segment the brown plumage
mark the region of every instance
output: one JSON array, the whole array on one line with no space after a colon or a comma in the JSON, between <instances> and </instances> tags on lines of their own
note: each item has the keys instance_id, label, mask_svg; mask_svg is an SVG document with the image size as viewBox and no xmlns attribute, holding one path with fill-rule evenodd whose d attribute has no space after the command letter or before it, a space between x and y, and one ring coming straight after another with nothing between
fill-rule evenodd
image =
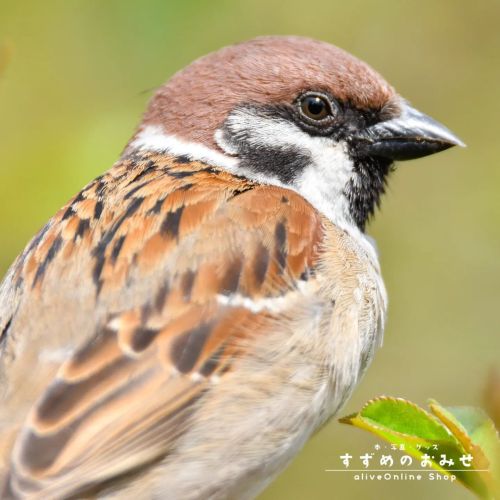
<instances>
[{"instance_id":1,"label":"brown plumage","mask_svg":"<svg viewBox=\"0 0 500 500\"><path fill-rule=\"evenodd\" d=\"M91 182L49 221L12 265L0 287L0 494L1 498L253 498L288 464L310 435L343 405L370 361L383 333L386 299L374 248L359 230L381 195L390 162L386 156L412 158L459 143L450 133L423 115L411 115L419 124L418 133L401 129L407 107L381 77L359 60L328 44L294 37L268 37L224 49L181 71L155 95L143 122L118 162L106 173ZM315 118L315 105L328 113L327 120Z\"/></svg>"},{"instance_id":2,"label":"brown plumage","mask_svg":"<svg viewBox=\"0 0 500 500\"><path fill-rule=\"evenodd\" d=\"M10 332L22 330L27 341L31 341L32 321L41 321L39 308L55 301L60 309L75 308L73 293L85 287L86 292L77 305L79 313L72 316L72 330L87 341L59 368L55 362L39 393L41 397L28 415L13 455L8 481L35 491L45 482L49 495L63 496L107 475L108 468L115 474L130 469L130 460L123 460L123 448L130 450L132 463L157 459L172 447L179 425L185 425L192 404L209 389L211 377L227 375L233 368L238 350L246 350L249 336L265 334L277 317L271 314L255 314L243 307L221 305L215 300L217 294L257 298L282 297L295 292L293 284L298 278L309 279L317 266L319 246L323 236L321 217L294 192L254 184L197 161L186 163L165 155L149 154L124 159L109 172L91 183L56 214L12 267L12 286L32 295L31 301L18 310ZM52 318L47 326L55 337L64 336L67 325ZM15 333L8 334L5 356L15 358ZM131 427L123 407L134 413L134 420L144 422L139 429ZM143 451L142 442L154 432L156 445ZM80 469L92 467L82 486ZM97 315L96 304L103 313L89 325L88 315ZM250 321L259 324L258 332L244 325ZM92 450L81 457L83 447ZM140 290L146 282L149 290ZM56 284L62 277L65 285ZM112 432L106 429L113 422Z\"/></svg>"}]
</instances>

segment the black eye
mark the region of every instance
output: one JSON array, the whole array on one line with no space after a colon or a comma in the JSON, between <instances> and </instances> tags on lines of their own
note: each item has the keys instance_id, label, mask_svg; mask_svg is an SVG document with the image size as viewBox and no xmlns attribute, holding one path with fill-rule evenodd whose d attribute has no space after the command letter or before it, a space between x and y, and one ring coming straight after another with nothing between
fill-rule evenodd
<instances>
[{"instance_id":1,"label":"black eye","mask_svg":"<svg viewBox=\"0 0 500 500\"><path fill-rule=\"evenodd\" d=\"M307 94L300 98L299 103L299 108L302 114L308 118L316 121L320 121L332 115L332 110L331 105L329 101L326 96L321 95L317 94Z\"/></svg>"}]
</instances>

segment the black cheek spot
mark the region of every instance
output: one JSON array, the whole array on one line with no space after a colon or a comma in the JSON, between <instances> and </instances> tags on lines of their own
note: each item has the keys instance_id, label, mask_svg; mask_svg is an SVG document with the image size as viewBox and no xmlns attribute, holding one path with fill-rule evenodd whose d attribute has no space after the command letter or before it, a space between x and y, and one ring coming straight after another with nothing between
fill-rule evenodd
<instances>
[{"instance_id":1,"label":"black cheek spot","mask_svg":"<svg viewBox=\"0 0 500 500\"><path fill-rule=\"evenodd\" d=\"M255 140L255 130L250 126L234 130L230 118L222 128L223 137L237 153L240 160L239 164L243 171L248 171L274 177L283 183L290 185L312 162L312 154L307 149L290 144L271 144ZM274 122L277 126L284 121L290 122L290 126L294 126L289 110L278 106L245 105L240 107L240 111L251 116L265 116L270 123Z\"/></svg>"},{"instance_id":2,"label":"black cheek spot","mask_svg":"<svg viewBox=\"0 0 500 500\"><path fill-rule=\"evenodd\" d=\"M284 146L278 147L260 146L253 149L243 147L243 152L239 154L241 159L240 163L241 167L262 174L276 176L283 184L292 184L295 178L301 174L312 161L311 154L294 146Z\"/></svg>"}]
</instances>

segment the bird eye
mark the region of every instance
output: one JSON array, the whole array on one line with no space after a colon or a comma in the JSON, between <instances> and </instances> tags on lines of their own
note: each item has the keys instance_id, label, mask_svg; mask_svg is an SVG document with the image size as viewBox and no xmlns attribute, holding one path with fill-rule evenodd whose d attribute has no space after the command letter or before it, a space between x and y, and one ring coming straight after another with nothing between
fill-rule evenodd
<instances>
[{"instance_id":1,"label":"bird eye","mask_svg":"<svg viewBox=\"0 0 500 500\"><path fill-rule=\"evenodd\" d=\"M299 108L301 112L304 116L308 118L316 121L320 121L332 115L332 109L331 105L329 101L325 96L316 94L305 94L299 101Z\"/></svg>"}]
</instances>

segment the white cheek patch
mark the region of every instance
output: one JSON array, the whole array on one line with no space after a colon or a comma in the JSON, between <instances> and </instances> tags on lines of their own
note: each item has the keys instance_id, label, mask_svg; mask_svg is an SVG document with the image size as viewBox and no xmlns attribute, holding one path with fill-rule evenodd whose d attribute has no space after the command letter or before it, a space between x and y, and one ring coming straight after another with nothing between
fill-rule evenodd
<instances>
[{"instance_id":1,"label":"white cheek patch","mask_svg":"<svg viewBox=\"0 0 500 500\"><path fill-rule=\"evenodd\" d=\"M226 120L223 127L230 131L231 140L227 140L222 130L217 131L215 137L221 147L228 152L231 150L235 151L233 144L239 141L243 141L253 148L266 147L276 148L281 147L296 147L300 149L310 149L312 144L311 141L330 142L327 138L321 137L313 137L303 131L293 123L282 118L262 115L252 108L239 108L232 112Z\"/></svg>"},{"instance_id":2,"label":"white cheek patch","mask_svg":"<svg viewBox=\"0 0 500 500\"><path fill-rule=\"evenodd\" d=\"M317 148L312 154L313 161L312 165L305 169L294 181L294 189L298 192L330 220L344 228L354 225L350 214L348 201L344 193L345 187L353 176L353 163L348 154L346 144L340 142L336 144L331 142L328 144L320 143Z\"/></svg>"},{"instance_id":3,"label":"white cheek patch","mask_svg":"<svg viewBox=\"0 0 500 500\"><path fill-rule=\"evenodd\" d=\"M229 139L224 130L218 130L214 136L218 145L229 154L236 154L238 150L238 142L243 141L252 148L286 149L295 148L307 154L311 159L308 165L294 177L290 183L284 183L270 172L269 175L254 171L248 168L242 172L241 165L236 168L246 176L260 182L282 186L294 190L300 194L331 221L343 227L355 225L349 213L348 201L344 195L345 187L353 176L353 163L349 156L346 143L341 142L337 143L326 137L311 136L290 121L279 118L262 116L250 108L242 108L231 113L224 126L230 133Z\"/></svg>"}]
</instances>

